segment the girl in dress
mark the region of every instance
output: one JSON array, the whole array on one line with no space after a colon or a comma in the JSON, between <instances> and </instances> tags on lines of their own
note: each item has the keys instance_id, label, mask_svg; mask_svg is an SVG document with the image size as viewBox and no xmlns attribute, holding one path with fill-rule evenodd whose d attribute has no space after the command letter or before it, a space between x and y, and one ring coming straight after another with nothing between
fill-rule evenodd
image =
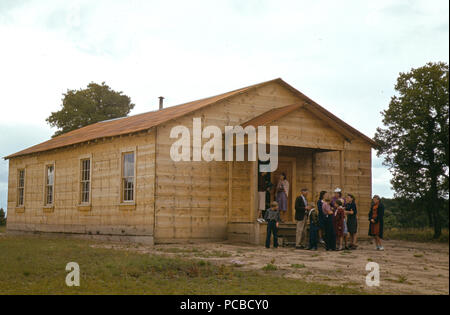
<instances>
[{"instance_id":1,"label":"girl in dress","mask_svg":"<svg viewBox=\"0 0 450 315\"><path fill-rule=\"evenodd\" d=\"M350 244L349 248L352 249L356 249L357 247L356 243L357 241L357 210L354 196L351 194L346 194L345 212L347 216L347 225L348 231L350 235Z\"/></svg>"},{"instance_id":2,"label":"girl in dress","mask_svg":"<svg viewBox=\"0 0 450 315\"><path fill-rule=\"evenodd\" d=\"M289 192L289 183L286 178L286 174L282 173L279 178L278 185L277 183L275 194L275 200L277 201L279 209L281 212L284 221L287 208L287 204L288 204L287 200Z\"/></svg>"},{"instance_id":3,"label":"girl in dress","mask_svg":"<svg viewBox=\"0 0 450 315\"><path fill-rule=\"evenodd\" d=\"M338 239L339 246L338 250L343 250L343 243L346 230L345 227L345 212L343 204L341 199L337 199L335 202L336 207L337 207L335 212L334 215L334 220L333 220L337 241Z\"/></svg>"}]
</instances>

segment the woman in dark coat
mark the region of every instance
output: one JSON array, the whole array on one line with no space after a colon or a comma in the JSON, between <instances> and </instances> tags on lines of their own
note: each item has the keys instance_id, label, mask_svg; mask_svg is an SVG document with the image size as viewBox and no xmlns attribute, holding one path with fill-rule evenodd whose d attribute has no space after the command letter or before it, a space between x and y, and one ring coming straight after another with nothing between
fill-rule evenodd
<instances>
[{"instance_id":1,"label":"woman in dark coat","mask_svg":"<svg viewBox=\"0 0 450 315\"><path fill-rule=\"evenodd\" d=\"M317 202L317 208L319 215L318 214L319 222L319 243L324 244L325 244L324 240L325 230L325 224L326 218L322 210L322 205L324 196L326 193L326 191L321 191L319 195L319 199Z\"/></svg>"},{"instance_id":2,"label":"woman in dark coat","mask_svg":"<svg viewBox=\"0 0 450 315\"><path fill-rule=\"evenodd\" d=\"M347 194L346 197L345 209L345 213L347 216L347 228L350 235L350 243L349 248L352 249L356 249L357 247L356 243L357 241L357 209L354 196L351 194Z\"/></svg>"},{"instance_id":3,"label":"woman in dark coat","mask_svg":"<svg viewBox=\"0 0 450 315\"><path fill-rule=\"evenodd\" d=\"M384 210L384 205L382 204L379 195L374 195L373 200L369 214L369 219L370 223L369 230L369 236L373 236L377 247L375 248L378 250L385 250L381 243L381 239L383 238L383 232Z\"/></svg>"}]
</instances>

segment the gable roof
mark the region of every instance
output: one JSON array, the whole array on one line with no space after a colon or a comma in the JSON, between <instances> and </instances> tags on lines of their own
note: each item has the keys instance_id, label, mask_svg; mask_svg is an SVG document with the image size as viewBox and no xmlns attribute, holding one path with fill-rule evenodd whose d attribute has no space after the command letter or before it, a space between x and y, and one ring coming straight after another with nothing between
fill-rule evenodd
<instances>
[{"instance_id":1,"label":"gable roof","mask_svg":"<svg viewBox=\"0 0 450 315\"><path fill-rule=\"evenodd\" d=\"M112 120L109 120L96 123L68 132L44 142L5 157L3 159L9 159L20 156L57 149L98 139L134 133L147 130L166 122L183 116L192 112L213 104L271 83L278 83L285 87L305 101L312 111L324 119L333 120L342 126L343 129L350 133L358 135L367 141L373 146L375 145L374 141L341 120L329 112L297 90L285 82L280 78L278 78L225 93L191 102L158 110ZM266 112L267 115L284 115L286 110L277 109ZM296 105L288 110L293 110L297 108Z\"/></svg>"},{"instance_id":2,"label":"gable roof","mask_svg":"<svg viewBox=\"0 0 450 315\"><path fill-rule=\"evenodd\" d=\"M256 127L260 126L267 125L283 117L296 110L301 108L305 108L312 112L316 116L323 121L328 124L331 128L336 130L339 134L343 135L346 140L349 141L356 135L361 137L365 140L370 143L373 148L376 144L374 141L330 113L326 111L326 113L321 113L320 111L321 106L313 104L306 102L302 104L297 103L274 109L268 111L252 119L241 124L242 127L244 128L250 125ZM320 107L316 109L316 105Z\"/></svg>"},{"instance_id":3,"label":"gable roof","mask_svg":"<svg viewBox=\"0 0 450 315\"><path fill-rule=\"evenodd\" d=\"M297 109L301 108L304 104L291 104L293 105L289 105L282 107L273 109L266 112L240 125L244 128L251 125L252 126L256 127L269 124L270 123L278 119L283 117Z\"/></svg>"}]
</instances>

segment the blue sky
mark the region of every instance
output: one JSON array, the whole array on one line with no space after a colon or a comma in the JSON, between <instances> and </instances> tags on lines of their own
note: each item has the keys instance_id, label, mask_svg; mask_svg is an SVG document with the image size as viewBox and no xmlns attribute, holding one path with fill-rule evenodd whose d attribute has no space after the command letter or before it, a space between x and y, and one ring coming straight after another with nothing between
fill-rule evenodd
<instances>
[{"instance_id":1,"label":"blue sky","mask_svg":"<svg viewBox=\"0 0 450 315\"><path fill-rule=\"evenodd\" d=\"M164 95L167 107L275 78L280 77L359 130L372 138L377 127L382 125L380 111L387 108L398 74L432 61L449 61L449 0L337 1L233 0L197 1L45 1L1 0L0 5L0 81L2 114L0 118L0 157L48 139L54 131L45 122L45 118L60 107L62 94L68 89L79 89L91 82L105 82L113 88L129 95L136 106L132 114L157 109L157 96ZM392 196L389 172L373 154L373 192L388 197ZM1 160L0 165L0 207L6 207L8 162Z\"/></svg>"}]
</instances>

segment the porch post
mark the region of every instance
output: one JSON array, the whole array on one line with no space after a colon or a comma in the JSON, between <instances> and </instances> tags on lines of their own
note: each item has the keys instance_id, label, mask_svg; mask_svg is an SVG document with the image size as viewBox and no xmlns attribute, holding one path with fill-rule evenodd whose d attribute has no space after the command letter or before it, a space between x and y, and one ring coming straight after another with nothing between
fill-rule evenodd
<instances>
[{"instance_id":1,"label":"porch post","mask_svg":"<svg viewBox=\"0 0 450 315\"><path fill-rule=\"evenodd\" d=\"M250 172L250 206L252 213L250 214L251 222L252 222L256 221L257 215L257 209L258 205L257 200L258 200L257 196L258 192L257 193L258 175L258 162L256 161L251 161Z\"/></svg>"},{"instance_id":2,"label":"porch post","mask_svg":"<svg viewBox=\"0 0 450 315\"><path fill-rule=\"evenodd\" d=\"M316 163L316 152L314 149L312 152L312 163L311 188L311 193L313 201L313 202L316 200L315 195L315 191L316 169L315 165Z\"/></svg>"},{"instance_id":3,"label":"porch post","mask_svg":"<svg viewBox=\"0 0 450 315\"><path fill-rule=\"evenodd\" d=\"M342 150L338 152L340 153L339 163L340 161L340 187L343 191L344 181L344 151Z\"/></svg>"},{"instance_id":4,"label":"porch post","mask_svg":"<svg viewBox=\"0 0 450 315\"><path fill-rule=\"evenodd\" d=\"M233 161L229 161L228 164L228 216L227 214L228 219L228 223L229 223L231 219L232 205L232 175Z\"/></svg>"}]
</instances>

